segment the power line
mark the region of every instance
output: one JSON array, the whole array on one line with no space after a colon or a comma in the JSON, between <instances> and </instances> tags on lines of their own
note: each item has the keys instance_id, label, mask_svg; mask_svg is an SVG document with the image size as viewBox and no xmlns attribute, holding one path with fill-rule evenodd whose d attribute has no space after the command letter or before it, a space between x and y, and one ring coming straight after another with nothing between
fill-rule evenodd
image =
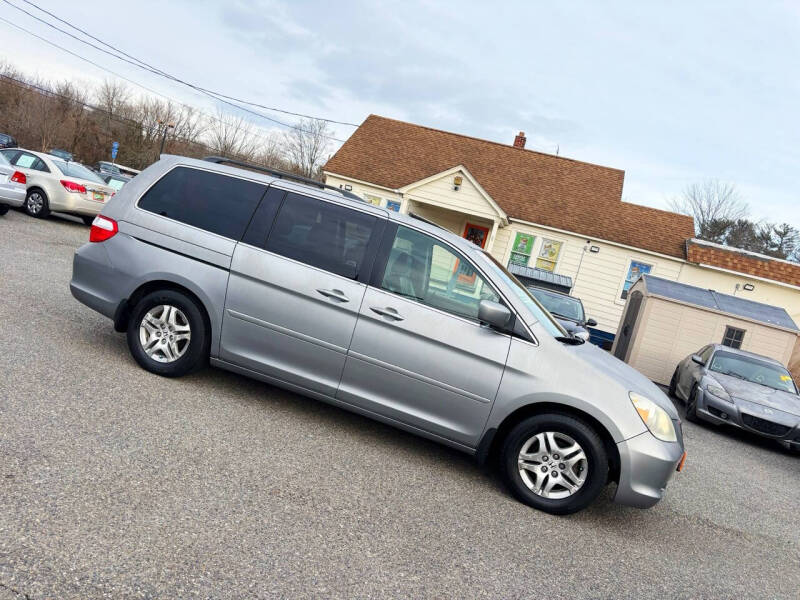
<instances>
[{"instance_id":1,"label":"power line","mask_svg":"<svg viewBox=\"0 0 800 600\"><path fill-rule=\"evenodd\" d=\"M50 45L94 66L95 67L156 95L168 101L192 110L197 110L196 108L189 105L173 99L129 78L122 75L66 48L55 43L0 16L0 21L4 22L9 25ZM211 120L227 125L223 120L200 110L196 111L202 115ZM250 132L255 136L269 143L268 138L256 132Z\"/></svg>"},{"instance_id":2,"label":"power line","mask_svg":"<svg viewBox=\"0 0 800 600\"><path fill-rule=\"evenodd\" d=\"M314 133L301 127L286 123L234 103L229 100L297 116L350 126L359 127L355 124L310 116L265 106L260 104L243 100L204 88L183 80L148 64L88 33L69 22L27 0L23 1L40 11L110 48L113 52L85 40L39 17L7 0L1 1L55 30L74 39L79 42L124 62L149 72L166 78L200 92L216 100L253 115L273 122L284 127L296 129L305 133ZM331 136L324 136L339 142L344 141Z\"/></svg>"}]
</instances>

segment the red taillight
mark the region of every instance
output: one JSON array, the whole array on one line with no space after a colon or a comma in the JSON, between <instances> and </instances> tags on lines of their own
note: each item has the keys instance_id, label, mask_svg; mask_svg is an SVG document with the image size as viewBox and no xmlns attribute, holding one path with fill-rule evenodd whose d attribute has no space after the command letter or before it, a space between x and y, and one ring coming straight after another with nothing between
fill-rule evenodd
<instances>
[{"instance_id":1,"label":"red taillight","mask_svg":"<svg viewBox=\"0 0 800 600\"><path fill-rule=\"evenodd\" d=\"M11 175L10 181L22 184L26 184L27 183L27 179L25 174L19 171L15 171L12 176Z\"/></svg>"},{"instance_id":2,"label":"red taillight","mask_svg":"<svg viewBox=\"0 0 800 600\"><path fill-rule=\"evenodd\" d=\"M86 189L83 185L67 180L61 180L60 182L68 192L75 193L86 193Z\"/></svg>"},{"instance_id":3,"label":"red taillight","mask_svg":"<svg viewBox=\"0 0 800 600\"><path fill-rule=\"evenodd\" d=\"M91 242L102 242L107 240L114 236L118 231L117 221L103 216L97 215L91 225L89 240Z\"/></svg>"}]
</instances>

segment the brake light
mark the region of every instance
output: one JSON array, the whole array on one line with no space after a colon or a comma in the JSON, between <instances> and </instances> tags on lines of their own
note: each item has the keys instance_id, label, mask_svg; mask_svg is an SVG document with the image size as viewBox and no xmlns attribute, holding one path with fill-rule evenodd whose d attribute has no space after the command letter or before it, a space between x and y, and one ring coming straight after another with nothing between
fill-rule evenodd
<instances>
[{"instance_id":1,"label":"brake light","mask_svg":"<svg viewBox=\"0 0 800 600\"><path fill-rule=\"evenodd\" d=\"M60 182L67 191L73 193L86 193L86 187L78 183L67 180L61 180Z\"/></svg>"},{"instance_id":2,"label":"brake light","mask_svg":"<svg viewBox=\"0 0 800 600\"><path fill-rule=\"evenodd\" d=\"M15 171L12 176L11 175L10 181L22 184L26 184L27 183L27 179L25 174L19 171Z\"/></svg>"},{"instance_id":3,"label":"brake light","mask_svg":"<svg viewBox=\"0 0 800 600\"><path fill-rule=\"evenodd\" d=\"M89 240L91 242L102 242L107 240L114 236L118 231L118 226L116 221L105 216L97 215L92 223L90 231Z\"/></svg>"}]
</instances>

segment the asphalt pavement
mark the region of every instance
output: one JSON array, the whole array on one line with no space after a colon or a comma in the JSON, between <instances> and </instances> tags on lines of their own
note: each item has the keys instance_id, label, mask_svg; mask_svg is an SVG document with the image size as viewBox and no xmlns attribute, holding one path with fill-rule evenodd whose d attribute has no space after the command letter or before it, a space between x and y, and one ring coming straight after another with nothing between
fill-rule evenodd
<instances>
[{"instance_id":1,"label":"asphalt pavement","mask_svg":"<svg viewBox=\"0 0 800 600\"><path fill-rule=\"evenodd\" d=\"M68 291L73 250L88 240L88 227L62 216L38 221L13 210L0 219L0 600L58 598L426 598L797 598L800 593L800 459L770 443L739 433L685 423L685 441L689 455L685 470L670 482L666 499L649 511L612 505L613 485L586 511L566 518L546 515L514 501L497 478L460 453L313 400L219 370L210 369L173 381L140 370L128 353L123 334L114 333L111 322L75 301Z\"/></svg>"}]
</instances>

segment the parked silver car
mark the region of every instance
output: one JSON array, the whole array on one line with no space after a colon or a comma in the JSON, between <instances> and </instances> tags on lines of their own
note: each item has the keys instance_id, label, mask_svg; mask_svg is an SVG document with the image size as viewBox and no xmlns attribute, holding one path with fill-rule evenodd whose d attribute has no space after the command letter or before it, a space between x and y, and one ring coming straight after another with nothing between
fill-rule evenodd
<instances>
[{"instance_id":1,"label":"parked silver car","mask_svg":"<svg viewBox=\"0 0 800 600\"><path fill-rule=\"evenodd\" d=\"M179 376L208 362L331 403L476 455L482 461L495 457L512 492L525 503L550 513L569 514L588 506L610 479L617 481L616 502L649 508L663 497L667 483L685 457L678 413L668 398L647 378L593 345L569 336L506 269L481 248L424 220L375 207L345 192L223 165L221 159L211 162L178 157L164 157L132 180L105 206L91 228L90 241L75 252L71 292L78 300L114 320L117 331L125 331L132 356L144 369L164 376Z\"/></svg>"},{"instance_id":2,"label":"parked silver car","mask_svg":"<svg viewBox=\"0 0 800 600\"><path fill-rule=\"evenodd\" d=\"M791 375L784 366L774 359L722 345L712 344L685 358L677 367L670 384L670 393L687 402L686 418L691 421L701 420L720 425L730 425L776 440L789 449L800 450L800 396Z\"/></svg>"},{"instance_id":3,"label":"parked silver car","mask_svg":"<svg viewBox=\"0 0 800 600\"><path fill-rule=\"evenodd\" d=\"M98 175L79 163L66 161L53 155L16 148L11 149L0 149L0 153L18 170L26 175L26 195L23 208L31 217L46 217L52 211L71 213L80 216L88 225L103 206L115 193L114 189L107 185Z\"/></svg>"},{"instance_id":4,"label":"parked silver car","mask_svg":"<svg viewBox=\"0 0 800 600\"><path fill-rule=\"evenodd\" d=\"M26 194L26 176L9 163L7 159L0 152L0 215L6 214L11 207L17 208L22 206L25 200Z\"/></svg>"}]
</instances>

